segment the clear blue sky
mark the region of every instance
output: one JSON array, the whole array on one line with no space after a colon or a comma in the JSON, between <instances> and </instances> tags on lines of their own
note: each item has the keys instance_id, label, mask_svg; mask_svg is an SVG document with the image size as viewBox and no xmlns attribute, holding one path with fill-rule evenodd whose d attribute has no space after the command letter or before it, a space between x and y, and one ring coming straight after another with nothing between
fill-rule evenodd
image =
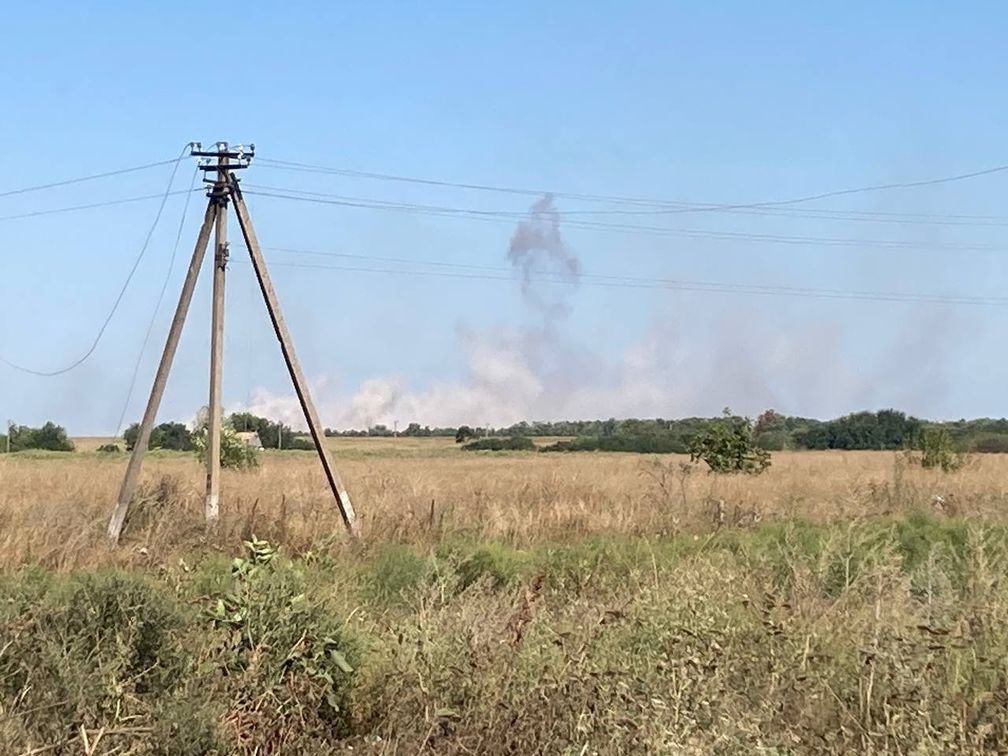
<instances>
[{"instance_id":1,"label":"clear blue sky","mask_svg":"<svg viewBox=\"0 0 1008 756\"><path fill-rule=\"evenodd\" d=\"M0 191L174 157L188 140L255 142L260 157L454 181L702 202L752 202L892 181L925 179L1007 163L1004 39L1008 10L1003 4L885 3L246 3L216 16L206 4L36 3L7 6L1 36ZM592 286L546 287L568 310L547 323L514 281L277 267L273 271L297 345L327 424L495 422L542 418L715 413L726 405L751 414L767 407L818 417L890 405L933 417L1005 415L1007 308L761 296ZM560 225L586 273L742 284L1003 296L1005 225L883 223L776 215L705 213L620 221L685 229L913 243L895 248L610 232ZM0 221L0 355L35 368L59 367L86 349L138 251L158 202ZM184 198L172 196L135 281L93 358L59 379L31 377L0 366L0 416L31 424L54 418L77 434L113 432L149 317L165 273ZM263 245L504 267L513 224L248 197ZM292 418L289 385L246 265L235 262L229 276L225 402ZM246 182L362 197L489 210L524 211L535 198L282 171L254 164ZM1008 173L958 183L822 200L808 209L1002 216ZM206 399L209 277L204 275L160 417L187 420ZM164 191L168 167L56 190L0 198L0 216ZM130 421L141 412L202 209L201 194L192 202L174 272L128 413ZM355 265L367 263L266 251L270 261ZM560 212L598 207L558 197ZM189 185L189 162L180 167L175 189Z\"/></svg>"}]
</instances>

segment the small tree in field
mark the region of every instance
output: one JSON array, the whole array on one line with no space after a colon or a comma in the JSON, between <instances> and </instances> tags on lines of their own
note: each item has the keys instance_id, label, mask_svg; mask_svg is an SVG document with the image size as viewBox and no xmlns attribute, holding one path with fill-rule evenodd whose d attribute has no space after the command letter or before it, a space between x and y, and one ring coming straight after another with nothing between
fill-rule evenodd
<instances>
[{"instance_id":1,"label":"small tree in field","mask_svg":"<svg viewBox=\"0 0 1008 756\"><path fill-rule=\"evenodd\" d=\"M230 423L223 423L221 429L220 454L220 463L222 468L229 469L248 469L258 466L258 452L241 439ZM206 462L208 451L208 410L204 407L199 412L194 423L196 427L192 434L193 449L202 461Z\"/></svg>"},{"instance_id":2,"label":"small tree in field","mask_svg":"<svg viewBox=\"0 0 1008 756\"><path fill-rule=\"evenodd\" d=\"M733 473L760 474L772 464L770 454L756 445L753 439L753 427L749 418L735 417L727 408L722 419L714 422L694 438L689 447L691 461L704 461L713 473Z\"/></svg>"},{"instance_id":3,"label":"small tree in field","mask_svg":"<svg viewBox=\"0 0 1008 756\"><path fill-rule=\"evenodd\" d=\"M956 451L951 436L945 428L927 428L920 437L920 445L921 453L920 462L921 466L927 469L938 468L945 472L949 472L959 469L965 461L963 455Z\"/></svg>"}]
</instances>

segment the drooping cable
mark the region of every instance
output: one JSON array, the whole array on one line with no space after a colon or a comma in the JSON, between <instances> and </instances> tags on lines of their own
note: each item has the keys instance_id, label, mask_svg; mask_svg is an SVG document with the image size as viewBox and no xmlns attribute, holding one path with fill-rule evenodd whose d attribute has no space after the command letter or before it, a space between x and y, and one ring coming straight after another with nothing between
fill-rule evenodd
<instances>
[{"instance_id":1,"label":"drooping cable","mask_svg":"<svg viewBox=\"0 0 1008 756\"><path fill-rule=\"evenodd\" d=\"M32 375L43 377L52 377L68 373L85 362L96 350L108 326L115 315L136 272L149 246L152 237L162 216L168 198L180 163L189 149L188 144L172 163L171 173L156 214L130 270L109 311L92 342L85 352L66 366L53 370L42 370L22 365L0 355L0 362L13 370Z\"/></svg>"},{"instance_id":2,"label":"drooping cable","mask_svg":"<svg viewBox=\"0 0 1008 756\"><path fill-rule=\"evenodd\" d=\"M171 278L188 210L198 174L200 168L194 170L173 245L167 270L139 352L133 369L130 382L121 413L117 422L115 435L117 438L122 430L124 421L136 384L141 363L152 334L153 329Z\"/></svg>"}]
</instances>

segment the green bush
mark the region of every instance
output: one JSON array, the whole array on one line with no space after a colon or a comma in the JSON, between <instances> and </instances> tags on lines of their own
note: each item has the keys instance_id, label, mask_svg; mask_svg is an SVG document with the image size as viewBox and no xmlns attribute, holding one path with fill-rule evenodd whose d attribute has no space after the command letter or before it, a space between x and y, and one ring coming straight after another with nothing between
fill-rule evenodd
<instances>
[{"instance_id":1,"label":"green bush","mask_svg":"<svg viewBox=\"0 0 1008 756\"><path fill-rule=\"evenodd\" d=\"M99 453L120 453L121 451L120 447L116 444L111 443L107 443L99 446L96 450Z\"/></svg>"},{"instance_id":2,"label":"green bush","mask_svg":"<svg viewBox=\"0 0 1008 756\"><path fill-rule=\"evenodd\" d=\"M58 742L77 727L97 728L119 717L150 714L156 707L157 700L178 690L187 667L177 633L184 620L169 592L142 577L122 572L77 575L60 583L33 579L21 582L11 576L0 589L0 635L6 644L0 658L0 698L5 704L16 701L16 709L46 711L46 716L22 717L27 736L37 742Z\"/></svg>"},{"instance_id":3,"label":"green bush","mask_svg":"<svg viewBox=\"0 0 1008 756\"><path fill-rule=\"evenodd\" d=\"M921 453L919 460L922 467L929 469L938 468L946 472L957 470L962 466L964 459L962 455L955 450L950 434L943 428L938 427L925 429L921 436L919 444Z\"/></svg>"},{"instance_id":4,"label":"green bush","mask_svg":"<svg viewBox=\"0 0 1008 756\"><path fill-rule=\"evenodd\" d=\"M691 443L689 449L691 461L703 460L714 473L733 473L760 474L771 465L770 454L766 451L757 447L753 440L752 423L748 418L735 417L726 408L722 420L713 424L705 431L700 433Z\"/></svg>"},{"instance_id":5,"label":"green bush","mask_svg":"<svg viewBox=\"0 0 1008 756\"><path fill-rule=\"evenodd\" d=\"M344 627L325 606L308 598L302 573L280 558L277 550L268 543L254 538L245 544L246 556L233 560L231 589L212 598L208 611L214 626L225 634L214 659L223 674L233 713L244 726L241 741L276 743L273 752L327 753L339 738L347 734L352 719L349 705L357 648L348 640Z\"/></svg>"},{"instance_id":6,"label":"green bush","mask_svg":"<svg viewBox=\"0 0 1008 756\"><path fill-rule=\"evenodd\" d=\"M504 438L494 437L480 439L464 444L461 449L468 451L531 451L536 449L535 444L531 438L521 436Z\"/></svg>"},{"instance_id":7,"label":"green bush","mask_svg":"<svg viewBox=\"0 0 1008 756\"><path fill-rule=\"evenodd\" d=\"M221 428L220 451L220 464L223 469L249 469L258 466L258 452L242 440L230 426L225 425ZM205 464L208 454L208 432L205 426L196 430L192 435L193 449Z\"/></svg>"}]
</instances>

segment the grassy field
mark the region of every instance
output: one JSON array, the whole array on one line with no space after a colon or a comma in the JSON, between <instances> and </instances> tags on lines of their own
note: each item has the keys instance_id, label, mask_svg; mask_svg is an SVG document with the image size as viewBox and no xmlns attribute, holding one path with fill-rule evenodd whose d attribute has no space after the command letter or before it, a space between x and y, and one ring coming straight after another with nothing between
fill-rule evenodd
<instances>
[{"instance_id":1,"label":"grassy field","mask_svg":"<svg viewBox=\"0 0 1008 756\"><path fill-rule=\"evenodd\" d=\"M362 520L362 542L348 543L311 453L265 454L258 470L224 475L220 526L208 533L201 522L203 473L191 456L153 453L120 549L109 549L102 537L126 457L92 453L0 457L0 753L114 754L535 753L988 753L1008 749L1008 571L1008 456L980 455L956 473L925 471L897 453L780 453L762 477L712 476L674 456L462 453L449 439L332 439L333 451Z\"/></svg>"}]
</instances>

